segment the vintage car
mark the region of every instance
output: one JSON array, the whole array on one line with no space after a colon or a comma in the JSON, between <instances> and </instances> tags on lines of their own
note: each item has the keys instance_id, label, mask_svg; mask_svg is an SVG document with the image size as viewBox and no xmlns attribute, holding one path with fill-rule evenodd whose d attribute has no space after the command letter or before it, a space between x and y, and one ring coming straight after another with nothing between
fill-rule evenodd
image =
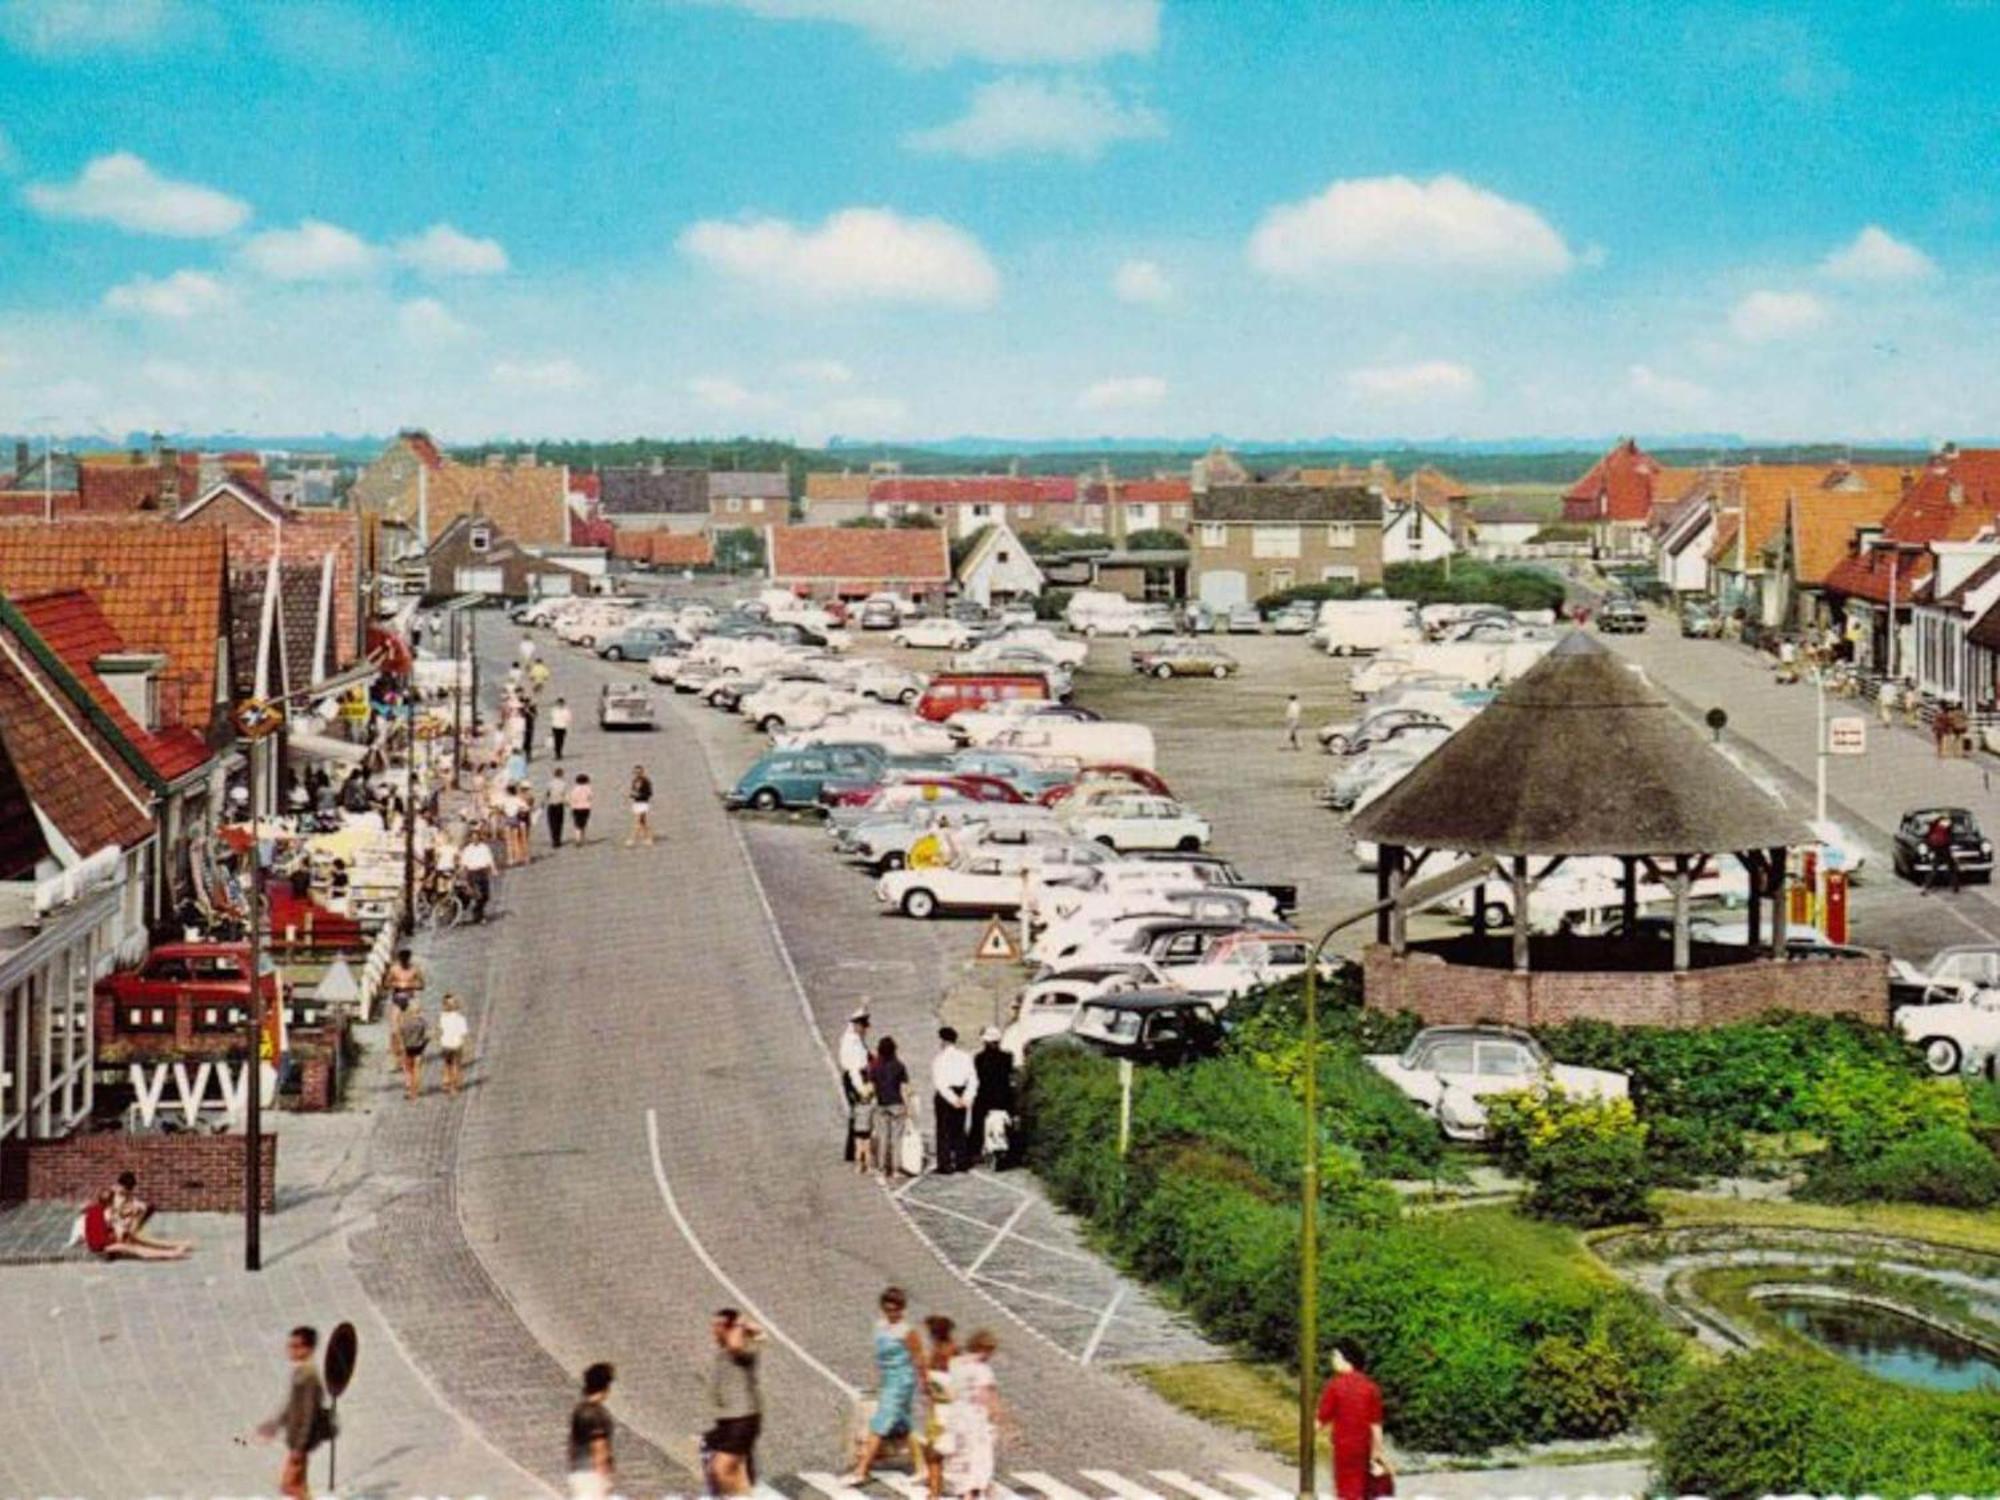
<instances>
[{"instance_id":1,"label":"vintage car","mask_svg":"<svg viewBox=\"0 0 2000 1500\"><path fill-rule=\"evenodd\" d=\"M1131 666L1135 672L1161 679L1183 676L1206 676L1224 680L1238 670L1239 664L1236 658L1213 644L1179 639L1152 649L1132 651Z\"/></svg>"},{"instance_id":2,"label":"vintage car","mask_svg":"<svg viewBox=\"0 0 2000 1500\"><path fill-rule=\"evenodd\" d=\"M1622 1073L1557 1064L1528 1033L1499 1025L1431 1026L1419 1032L1401 1055L1369 1055L1364 1061L1437 1120L1447 1138L1464 1141L1483 1140L1488 1125L1484 1100L1496 1095L1554 1086L1571 1095L1617 1100L1629 1096L1629 1077Z\"/></svg>"},{"instance_id":3,"label":"vintage car","mask_svg":"<svg viewBox=\"0 0 2000 1500\"><path fill-rule=\"evenodd\" d=\"M1208 844L1212 829L1207 819L1192 813L1172 799L1146 793L1129 793L1098 799L1073 815L1065 813L1066 820L1078 835L1118 850L1197 850Z\"/></svg>"},{"instance_id":4,"label":"vintage car","mask_svg":"<svg viewBox=\"0 0 2000 1500\"><path fill-rule=\"evenodd\" d=\"M1195 962L1169 966L1166 970L1175 986L1189 993L1214 999L1220 1006L1249 992L1305 973L1311 947L1309 938L1290 932L1245 931L1216 940ZM1320 973L1323 980L1331 976L1333 964L1322 958Z\"/></svg>"},{"instance_id":5,"label":"vintage car","mask_svg":"<svg viewBox=\"0 0 2000 1500\"><path fill-rule=\"evenodd\" d=\"M642 685L619 683L607 683L601 688L598 706L598 724L601 729L625 728L653 729L656 725L656 708L651 694Z\"/></svg>"},{"instance_id":6,"label":"vintage car","mask_svg":"<svg viewBox=\"0 0 2000 1500\"><path fill-rule=\"evenodd\" d=\"M1373 710L1358 721L1329 723L1317 731L1318 742L1330 754L1349 756L1394 740L1411 731L1451 730L1469 714L1448 713L1418 707L1389 707Z\"/></svg>"},{"instance_id":7,"label":"vintage car","mask_svg":"<svg viewBox=\"0 0 2000 1500\"><path fill-rule=\"evenodd\" d=\"M1169 988L1158 967L1144 961L1128 963L1081 966L1058 971L1028 983L1015 999L1009 1023L1002 1032L1001 1046L1012 1054L1017 1064L1024 1060L1028 1047L1037 1040L1069 1031L1082 1002L1107 994L1143 988Z\"/></svg>"},{"instance_id":8,"label":"vintage car","mask_svg":"<svg viewBox=\"0 0 2000 1500\"><path fill-rule=\"evenodd\" d=\"M1918 881L1927 878L1940 861L1940 852L1932 849L1929 839L1930 830L1940 819L1949 821L1950 846L1961 879L1991 881L1995 854L1972 811L1963 807L1929 807L1905 812L1895 832L1892 849L1894 871L1905 880Z\"/></svg>"},{"instance_id":9,"label":"vintage car","mask_svg":"<svg viewBox=\"0 0 2000 1500\"><path fill-rule=\"evenodd\" d=\"M1214 1055L1220 1048L1224 1036L1220 1019L1210 1002L1172 990L1139 990L1104 994L1080 1002L1069 1030L1027 1042L1026 1053L1031 1061L1046 1049L1076 1048L1131 1062L1170 1066Z\"/></svg>"},{"instance_id":10,"label":"vintage car","mask_svg":"<svg viewBox=\"0 0 2000 1500\"><path fill-rule=\"evenodd\" d=\"M1926 1069L1939 1076L1955 1076L1962 1071L1983 1072L1992 1071L1996 1052L2000 1052L2000 991L1978 990L1961 999L1900 1006L1894 1011L1894 1023L1899 1034L1921 1051Z\"/></svg>"},{"instance_id":11,"label":"vintage car","mask_svg":"<svg viewBox=\"0 0 2000 1500\"><path fill-rule=\"evenodd\" d=\"M1307 635L1312 631L1317 621L1317 612L1311 603L1293 603L1282 607L1270 617L1271 633L1278 635Z\"/></svg>"},{"instance_id":12,"label":"vintage car","mask_svg":"<svg viewBox=\"0 0 2000 1500\"><path fill-rule=\"evenodd\" d=\"M723 796L726 807L773 811L781 807L818 808L823 786L831 780L850 780L877 773L886 754L872 745L827 743L803 748L775 750L759 758Z\"/></svg>"},{"instance_id":13,"label":"vintage car","mask_svg":"<svg viewBox=\"0 0 2000 1500\"><path fill-rule=\"evenodd\" d=\"M636 626L627 628L602 640L597 648L597 655L605 660L618 661L624 660L649 661L659 655L681 653L687 650L686 642L674 631L655 627Z\"/></svg>"},{"instance_id":14,"label":"vintage car","mask_svg":"<svg viewBox=\"0 0 2000 1500\"><path fill-rule=\"evenodd\" d=\"M1595 615L1596 628L1602 633L1645 633L1648 627L1648 619L1645 609L1635 598L1614 596L1606 599Z\"/></svg>"},{"instance_id":15,"label":"vintage car","mask_svg":"<svg viewBox=\"0 0 2000 1500\"><path fill-rule=\"evenodd\" d=\"M117 971L98 980L95 987L99 1013L98 1042L136 1055L177 1050L222 1053L238 1050L247 1018L249 957L247 944L168 943L155 947L136 969ZM283 996L283 985L275 973L265 973L263 982L266 1004L275 1008ZM276 1034L276 1008L267 1011L267 1029Z\"/></svg>"},{"instance_id":16,"label":"vintage car","mask_svg":"<svg viewBox=\"0 0 2000 1500\"><path fill-rule=\"evenodd\" d=\"M918 617L906 621L897 628L891 638L893 644L905 648L961 651L969 649L978 634L971 626L961 621L944 617Z\"/></svg>"},{"instance_id":17,"label":"vintage car","mask_svg":"<svg viewBox=\"0 0 2000 1500\"><path fill-rule=\"evenodd\" d=\"M1254 604L1244 603L1230 607L1227 614L1227 632L1233 634L1243 633L1252 634L1262 634L1264 626L1262 614Z\"/></svg>"}]
</instances>

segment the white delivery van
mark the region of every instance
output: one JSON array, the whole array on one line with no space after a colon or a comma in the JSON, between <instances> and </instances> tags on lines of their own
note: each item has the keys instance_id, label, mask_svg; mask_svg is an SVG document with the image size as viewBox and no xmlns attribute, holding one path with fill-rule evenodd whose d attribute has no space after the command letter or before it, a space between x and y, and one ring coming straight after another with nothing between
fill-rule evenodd
<instances>
[{"instance_id":1,"label":"white delivery van","mask_svg":"<svg viewBox=\"0 0 2000 1500\"><path fill-rule=\"evenodd\" d=\"M1087 636L1104 635L1123 635L1135 637L1155 627L1154 607L1114 592L1095 590L1080 590L1073 594L1065 608L1065 622L1072 630Z\"/></svg>"},{"instance_id":2,"label":"white delivery van","mask_svg":"<svg viewBox=\"0 0 2000 1500\"><path fill-rule=\"evenodd\" d=\"M1156 755L1153 731L1144 724L1112 721L1080 722L1057 719L1029 718L993 734L984 742L987 749L1021 755L1041 763L1083 766L1102 765L1126 765L1153 771Z\"/></svg>"},{"instance_id":3,"label":"white delivery van","mask_svg":"<svg viewBox=\"0 0 2000 1500\"><path fill-rule=\"evenodd\" d=\"M1371 654L1390 647L1420 642L1425 638L1416 609L1409 601L1388 599L1322 601L1312 635L1313 642L1331 655Z\"/></svg>"}]
</instances>

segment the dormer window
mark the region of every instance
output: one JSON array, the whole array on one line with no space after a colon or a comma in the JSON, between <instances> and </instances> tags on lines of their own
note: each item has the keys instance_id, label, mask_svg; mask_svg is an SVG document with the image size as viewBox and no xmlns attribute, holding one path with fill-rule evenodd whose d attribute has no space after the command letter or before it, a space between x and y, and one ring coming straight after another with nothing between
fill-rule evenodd
<instances>
[{"instance_id":1,"label":"dormer window","mask_svg":"<svg viewBox=\"0 0 2000 1500\"><path fill-rule=\"evenodd\" d=\"M469 545L471 552L484 553L490 550L492 536L490 528L482 525L471 528L469 536Z\"/></svg>"}]
</instances>

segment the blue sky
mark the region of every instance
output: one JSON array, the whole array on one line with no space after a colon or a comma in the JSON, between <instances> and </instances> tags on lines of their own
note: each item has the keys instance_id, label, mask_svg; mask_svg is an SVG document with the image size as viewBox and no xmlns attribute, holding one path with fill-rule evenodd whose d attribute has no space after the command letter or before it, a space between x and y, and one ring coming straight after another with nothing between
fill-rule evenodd
<instances>
[{"instance_id":1,"label":"blue sky","mask_svg":"<svg viewBox=\"0 0 2000 1500\"><path fill-rule=\"evenodd\" d=\"M1579 5L1248 0L742 0L0 0L0 428L377 432L421 422L448 436L765 432L802 438L990 435L1484 438L1729 431L1760 438L1933 439L1996 431L2000 80L1970 60L2000 55L2000 11L1982 4Z\"/></svg>"}]
</instances>

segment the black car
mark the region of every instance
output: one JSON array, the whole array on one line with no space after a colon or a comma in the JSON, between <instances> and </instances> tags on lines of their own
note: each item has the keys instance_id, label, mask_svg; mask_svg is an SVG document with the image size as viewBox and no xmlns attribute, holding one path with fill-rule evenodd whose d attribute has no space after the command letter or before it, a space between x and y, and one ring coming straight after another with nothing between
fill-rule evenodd
<instances>
[{"instance_id":1,"label":"black car","mask_svg":"<svg viewBox=\"0 0 2000 1500\"><path fill-rule=\"evenodd\" d=\"M1606 598L1596 616L1597 629L1603 633L1643 633L1647 630L1648 618L1644 609L1635 598Z\"/></svg>"},{"instance_id":2,"label":"black car","mask_svg":"<svg viewBox=\"0 0 2000 1500\"><path fill-rule=\"evenodd\" d=\"M1173 990L1137 990L1100 996L1080 1003L1070 1031L1030 1041L1027 1054L1030 1060L1047 1049L1087 1050L1105 1056L1141 1063L1171 1066L1215 1055L1223 1044L1223 1027L1213 1005Z\"/></svg>"},{"instance_id":3,"label":"black car","mask_svg":"<svg viewBox=\"0 0 2000 1500\"><path fill-rule=\"evenodd\" d=\"M1929 875L1939 862L1939 851L1933 849L1930 840L1931 829L1941 820L1949 822L1950 844L1960 878L1990 882L1993 871L1993 844L1985 837L1974 814L1964 807L1933 807L1908 811L1899 823L1893 842L1893 865L1898 876L1916 882Z\"/></svg>"}]
</instances>

